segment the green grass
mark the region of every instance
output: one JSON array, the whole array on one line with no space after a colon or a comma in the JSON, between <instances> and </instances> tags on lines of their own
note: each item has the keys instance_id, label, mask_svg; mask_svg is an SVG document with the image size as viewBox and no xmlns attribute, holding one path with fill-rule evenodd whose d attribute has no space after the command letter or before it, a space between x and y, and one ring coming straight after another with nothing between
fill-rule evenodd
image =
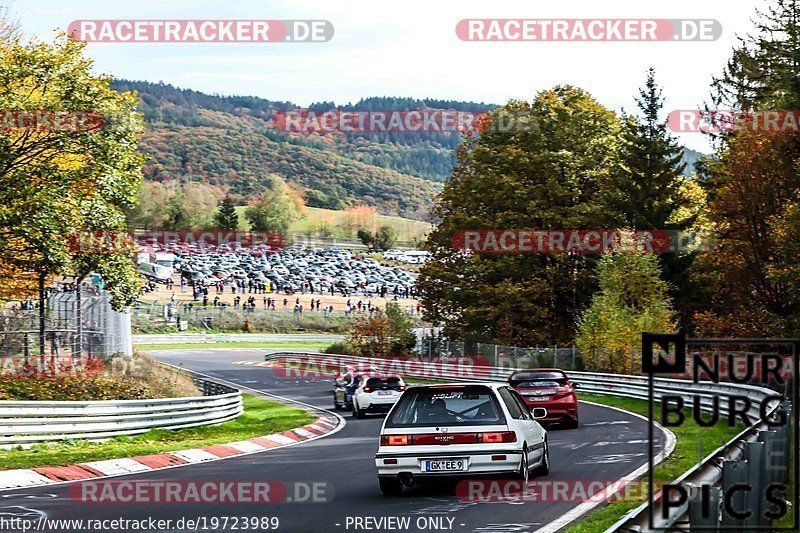
<instances>
[{"instance_id":1,"label":"green grass","mask_svg":"<svg viewBox=\"0 0 800 533\"><path fill-rule=\"evenodd\" d=\"M329 342L291 341L259 342L248 341L234 341L230 342L208 343L187 343L165 344L135 344L136 348L141 351L170 350L214 349L219 348L243 348L286 349L321 350L329 346Z\"/></svg>"},{"instance_id":2,"label":"green grass","mask_svg":"<svg viewBox=\"0 0 800 533\"><path fill-rule=\"evenodd\" d=\"M718 447L728 441L742 430L741 426L733 428L727 426L726 419L721 418L720 424L712 427L702 427L695 424L692 418L691 410L685 410L686 419L682 426L669 428L676 436L677 442L673 454L654 469L654 479L657 487L677 478ZM628 511L639 506L643 502L633 501L627 502L615 501L594 510L579 522L568 529L566 533L590 533L603 532ZM648 401L582 393L579 393L579 399L619 408L646 416L648 415ZM655 419L660 421L661 411L661 404L656 404L654 410Z\"/></svg>"},{"instance_id":3,"label":"green grass","mask_svg":"<svg viewBox=\"0 0 800 533\"><path fill-rule=\"evenodd\" d=\"M90 461L138 456L232 442L271 434L304 425L313 421L314 417L306 411L248 395L243 395L244 413L236 419L218 425L176 430L153 430L141 435L115 438L102 442L93 442L78 440L41 444L25 449L17 448L0 450L0 464L3 469L10 469L68 465Z\"/></svg>"}]
</instances>

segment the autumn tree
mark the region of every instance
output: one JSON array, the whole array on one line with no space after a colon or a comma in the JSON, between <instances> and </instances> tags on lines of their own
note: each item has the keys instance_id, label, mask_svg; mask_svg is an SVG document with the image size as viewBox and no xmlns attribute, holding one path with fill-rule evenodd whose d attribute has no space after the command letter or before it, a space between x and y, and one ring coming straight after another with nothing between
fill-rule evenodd
<instances>
[{"instance_id":1,"label":"autumn tree","mask_svg":"<svg viewBox=\"0 0 800 533\"><path fill-rule=\"evenodd\" d=\"M601 191L611 178L610 171L617 166L618 118L585 91L567 85L540 92L531 103L512 101L500 111L517 117L515 129L488 128L459 147L457 164L437 203L436 214L442 221L427 238L432 257L421 269L418 285L426 320L444 325L447 335L517 345L572 342L576 317L588 304L596 285L596 257L578 254L511 253L499 254L462 253L454 247L453 239L457 231L485 229L592 229L608 227L615 222L601 198Z\"/></svg>"},{"instance_id":2,"label":"autumn tree","mask_svg":"<svg viewBox=\"0 0 800 533\"><path fill-rule=\"evenodd\" d=\"M675 327L674 315L667 292L668 285L661 277L658 258L652 253L627 252L604 254L599 264L599 291L593 296L591 304L579 319L576 345L581 351L586 369L592 371L624 373L628 374L636 372L637 357L641 348L641 333L646 331L671 332Z\"/></svg>"},{"instance_id":3,"label":"autumn tree","mask_svg":"<svg viewBox=\"0 0 800 533\"><path fill-rule=\"evenodd\" d=\"M797 269L797 257L779 236L790 235L800 194L800 139L796 130L788 132L769 132L755 126L749 114L738 116L738 126L718 135L714 157L705 165L704 178L709 200L709 216L718 237L714 250L702 257L695 274L707 289L711 308L696 313L695 320L699 333L706 335L737 334L741 336L797 336L800 332L800 305L796 299L798 279L789 273ZM800 3L796 0L770 0L755 21L755 31L740 40L722 75L713 82L712 107L752 112L800 109Z\"/></svg>"},{"instance_id":4,"label":"autumn tree","mask_svg":"<svg viewBox=\"0 0 800 533\"><path fill-rule=\"evenodd\" d=\"M0 42L0 109L25 110L45 115L82 117L70 127L48 127L46 123L13 128L0 134L0 260L21 275L36 275L40 302L40 344L44 346L45 288L52 276L72 275L76 253L97 253L84 250L77 252L71 245L73 236L87 232L125 230L124 208L133 205L143 159L135 145L143 126L142 118L135 112L136 96L110 90L110 78L92 73L92 62L84 56L85 44L69 40L63 34L52 44L35 41L23 43L18 39ZM112 303L118 309L130 304L136 295L116 283L112 272L98 264L99 274L109 276L108 287L116 293ZM131 260L124 268L136 272Z\"/></svg>"},{"instance_id":5,"label":"autumn tree","mask_svg":"<svg viewBox=\"0 0 800 533\"><path fill-rule=\"evenodd\" d=\"M251 201L245 211L245 216L254 231L268 231L286 235L291 224L301 217L304 207L302 201L297 192L290 188L280 176L271 176L269 189L255 200Z\"/></svg>"}]
</instances>

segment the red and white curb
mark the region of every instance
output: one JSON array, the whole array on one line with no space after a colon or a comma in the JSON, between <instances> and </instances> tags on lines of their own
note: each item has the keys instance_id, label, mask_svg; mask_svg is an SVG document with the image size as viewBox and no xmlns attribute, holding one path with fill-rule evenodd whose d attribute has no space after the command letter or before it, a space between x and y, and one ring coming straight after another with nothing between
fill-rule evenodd
<instances>
[{"instance_id":1,"label":"red and white curb","mask_svg":"<svg viewBox=\"0 0 800 533\"><path fill-rule=\"evenodd\" d=\"M260 366L264 366L265 367L270 366L274 366L275 362L265 361L244 360L242 361L235 361L231 363L235 365Z\"/></svg>"},{"instance_id":2,"label":"red and white curb","mask_svg":"<svg viewBox=\"0 0 800 533\"><path fill-rule=\"evenodd\" d=\"M309 424L279 433L236 442L135 457L94 461L74 465L0 471L0 490L4 490L124 475L193 464L262 452L317 439L337 431L345 424L342 418L331 415L326 415Z\"/></svg>"}]
</instances>

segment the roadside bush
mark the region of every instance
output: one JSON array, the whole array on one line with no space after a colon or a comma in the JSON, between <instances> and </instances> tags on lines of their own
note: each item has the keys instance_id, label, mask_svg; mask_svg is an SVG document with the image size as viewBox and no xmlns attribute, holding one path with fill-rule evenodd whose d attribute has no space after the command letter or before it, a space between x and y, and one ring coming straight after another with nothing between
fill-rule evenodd
<instances>
[{"instance_id":1,"label":"roadside bush","mask_svg":"<svg viewBox=\"0 0 800 533\"><path fill-rule=\"evenodd\" d=\"M343 341L333 343L324 349L323 348L323 353L332 354L349 355L352 349L347 343Z\"/></svg>"},{"instance_id":2,"label":"roadside bush","mask_svg":"<svg viewBox=\"0 0 800 533\"><path fill-rule=\"evenodd\" d=\"M95 358L87 360L84 364L62 364L49 362L39 367L32 357L28 365L20 365L17 373L0 375L0 400L35 400L68 401L118 400L197 396L202 395L189 376L159 364L151 357L136 353L133 357L115 356L104 362Z\"/></svg>"},{"instance_id":3,"label":"roadside bush","mask_svg":"<svg viewBox=\"0 0 800 533\"><path fill-rule=\"evenodd\" d=\"M148 392L148 398L162 398L196 396L202 395L188 375L160 364L150 356L135 351L133 357L119 356L112 357L106 364L106 376L110 378L133 384Z\"/></svg>"},{"instance_id":4,"label":"roadside bush","mask_svg":"<svg viewBox=\"0 0 800 533\"><path fill-rule=\"evenodd\" d=\"M47 400L56 401L81 400L85 401L98 400L142 399L148 398L148 391L135 383L127 383L119 379L103 377L93 377L89 378L77 377L63 377L29 378L15 377L17 378L0 378L0 388L9 400Z\"/></svg>"}]
</instances>

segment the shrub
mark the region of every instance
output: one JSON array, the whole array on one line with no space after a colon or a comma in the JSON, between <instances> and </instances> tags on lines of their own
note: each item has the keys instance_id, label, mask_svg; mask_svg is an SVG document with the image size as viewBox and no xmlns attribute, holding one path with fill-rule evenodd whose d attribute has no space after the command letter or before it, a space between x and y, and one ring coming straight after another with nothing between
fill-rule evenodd
<instances>
[{"instance_id":1,"label":"shrub","mask_svg":"<svg viewBox=\"0 0 800 533\"><path fill-rule=\"evenodd\" d=\"M348 355L351 351L351 347L347 343L343 341L333 343L324 349L323 348L323 353L331 354Z\"/></svg>"}]
</instances>

